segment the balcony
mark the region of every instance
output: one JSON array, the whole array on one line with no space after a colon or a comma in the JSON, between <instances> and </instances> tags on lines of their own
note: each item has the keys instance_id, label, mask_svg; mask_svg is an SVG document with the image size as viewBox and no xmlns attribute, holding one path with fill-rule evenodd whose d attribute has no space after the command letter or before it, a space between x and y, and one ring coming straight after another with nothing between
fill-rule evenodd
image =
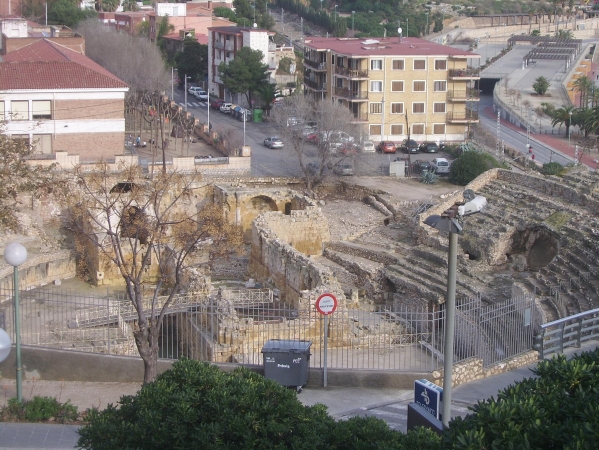
<instances>
[{"instance_id":1,"label":"balcony","mask_svg":"<svg viewBox=\"0 0 599 450\"><path fill-rule=\"evenodd\" d=\"M347 88L341 88L337 87L334 91L335 96L347 99L353 101L368 100L368 91L351 90Z\"/></svg>"},{"instance_id":2,"label":"balcony","mask_svg":"<svg viewBox=\"0 0 599 450\"><path fill-rule=\"evenodd\" d=\"M466 110L467 111L454 112L452 111L447 113L447 123L479 123L479 118L478 111Z\"/></svg>"},{"instance_id":3,"label":"balcony","mask_svg":"<svg viewBox=\"0 0 599 450\"><path fill-rule=\"evenodd\" d=\"M335 74L341 76L346 77L352 79L360 79L358 78L368 79L369 73L368 75L368 70L358 70L335 66Z\"/></svg>"},{"instance_id":4,"label":"balcony","mask_svg":"<svg viewBox=\"0 0 599 450\"><path fill-rule=\"evenodd\" d=\"M219 49L224 49L228 51L232 51L233 49L233 44L220 41L215 41L213 44L214 48Z\"/></svg>"},{"instance_id":5,"label":"balcony","mask_svg":"<svg viewBox=\"0 0 599 450\"><path fill-rule=\"evenodd\" d=\"M326 69L326 64L325 62L321 62L313 61L308 59L304 59L304 65L313 69L314 70L318 70L325 71Z\"/></svg>"},{"instance_id":6,"label":"balcony","mask_svg":"<svg viewBox=\"0 0 599 450\"><path fill-rule=\"evenodd\" d=\"M308 77L304 77L304 85L310 89L318 91L325 91L326 89L326 85L325 87L324 83L312 80L311 81Z\"/></svg>"},{"instance_id":7,"label":"balcony","mask_svg":"<svg viewBox=\"0 0 599 450\"><path fill-rule=\"evenodd\" d=\"M473 89L467 88L469 89L455 90L449 90L447 93L447 99L451 101L480 101L480 91L477 89Z\"/></svg>"},{"instance_id":8,"label":"balcony","mask_svg":"<svg viewBox=\"0 0 599 450\"><path fill-rule=\"evenodd\" d=\"M368 118L368 113L365 112L363 113L354 114L354 118L351 121L351 123L367 123L369 119Z\"/></svg>"},{"instance_id":9,"label":"balcony","mask_svg":"<svg viewBox=\"0 0 599 450\"><path fill-rule=\"evenodd\" d=\"M480 79L480 72L479 68L467 68L463 69L450 69L448 72L449 79L466 80Z\"/></svg>"}]
</instances>

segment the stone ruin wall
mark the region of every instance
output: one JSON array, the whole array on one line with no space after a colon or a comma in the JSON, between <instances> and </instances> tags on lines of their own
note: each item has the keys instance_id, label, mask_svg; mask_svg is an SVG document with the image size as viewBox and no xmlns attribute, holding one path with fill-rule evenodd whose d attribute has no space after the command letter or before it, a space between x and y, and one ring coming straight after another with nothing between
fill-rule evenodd
<instances>
[{"instance_id":1,"label":"stone ruin wall","mask_svg":"<svg viewBox=\"0 0 599 450\"><path fill-rule=\"evenodd\" d=\"M309 206L303 211L291 211L290 215L272 212L261 215L254 221L249 271L252 276L259 280L270 280L275 287L281 291L281 299L301 311L310 310L320 293L329 292L336 296L339 302L345 304L345 299L342 288L329 269L314 260L310 257L322 255L323 244L330 241L330 234L326 218L317 206Z\"/></svg>"}]
</instances>

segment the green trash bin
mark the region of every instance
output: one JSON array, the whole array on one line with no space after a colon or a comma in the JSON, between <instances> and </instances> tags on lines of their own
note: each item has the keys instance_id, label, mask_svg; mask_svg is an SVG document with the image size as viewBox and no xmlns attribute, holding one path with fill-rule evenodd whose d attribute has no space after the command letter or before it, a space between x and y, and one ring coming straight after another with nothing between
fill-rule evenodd
<instances>
[{"instance_id":1,"label":"green trash bin","mask_svg":"<svg viewBox=\"0 0 599 450\"><path fill-rule=\"evenodd\" d=\"M253 121L256 122L262 122L263 112L263 110L261 109L254 109L253 112Z\"/></svg>"}]
</instances>

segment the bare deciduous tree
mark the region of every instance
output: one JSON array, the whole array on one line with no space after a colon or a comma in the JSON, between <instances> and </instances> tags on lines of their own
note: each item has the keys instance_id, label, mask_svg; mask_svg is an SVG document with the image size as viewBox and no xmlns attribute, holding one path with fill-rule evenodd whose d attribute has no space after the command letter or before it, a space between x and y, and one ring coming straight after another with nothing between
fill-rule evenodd
<instances>
[{"instance_id":1,"label":"bare deciduous tree","mask_svg":"<svg viewBox=\"0 0 599 450\"><path fill-rule=\"evenodd\" d=\"M358 154L360 135L360 127L353 123L354 117L350 110L345 106L329 100L313 101L303 95L295 95L286 99L272 114L274 125L285 146L286 150L290 152L297 158L309 190L323 181L329 172L339 165L349 161L353 163ZM308 131L313 131L312 138L309 139Z\"/></svg>"},{"instance_id":2,"label":"bare deciduous tree","mask_svg":"<svg viewBox=\"0 0 599 450\"><path fill-rule=\"evenodd\" d=\"M183 275L191 256L200 252L208 253L212 256L230 254L242 244L241 230L226 221L221 208L209 202L210 192L205 192L208 186L200 180L198 175L184 175L176 173L159 173L151 181L138 166L123 167L118 172L111 172L105 163L99 163L93 172L85 172L77 167L73 174L73 184L63 191L62 201L66 212L65 224L74 234L76 248L80 257L78 263L97 260L104 264L102 270L117 272L124 282L128 299L136 311L137 317L133 332L138 351L144 363L144 384L152 381L156 378L159 333L165 314L175 295L181 291ZM146 283L153 283L151 290Z\"/></svg>"},{"instance_id":3,"label":"bare deciduous tree","mask_svg":"<svg viewBox=\"0 0 599 450\"><path fill-rule=\"evenodd\" d=\"M103 25L96 19L89 19L79 24L76 30L85 37L86 55L91 59L115 75L130 86L132 92L141 91L165 91L170 85L171 77L167 70L159 48L154 44L143 38L125 33L120 33Z\"/></svg>"}]
</instances>

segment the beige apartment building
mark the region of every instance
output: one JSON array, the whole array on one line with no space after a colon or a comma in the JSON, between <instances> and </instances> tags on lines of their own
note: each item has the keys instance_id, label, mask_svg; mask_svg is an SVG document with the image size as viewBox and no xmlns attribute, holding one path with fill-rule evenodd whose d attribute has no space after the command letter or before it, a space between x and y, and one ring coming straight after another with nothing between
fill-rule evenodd
<instances>
[{"instance_id":1,"label":"beige apartment building","mask_svg":"<svg viewBox=\"0 0 599 450\"><path fill-rule=\"evenodd\" d=\"M416 38L372 38L368 39L311 37L305 41L304 64L305 68L304 85L305 93L317 99L331 99L346 105L353 112L356 124L361 124L363 133L373 141L388 140L399 142L409 136L417 141L463 141L471 123L478 123L479 79L479 70L470 67L469 60L480 58L480 55Z\"/></svg>"}]
</instances>

